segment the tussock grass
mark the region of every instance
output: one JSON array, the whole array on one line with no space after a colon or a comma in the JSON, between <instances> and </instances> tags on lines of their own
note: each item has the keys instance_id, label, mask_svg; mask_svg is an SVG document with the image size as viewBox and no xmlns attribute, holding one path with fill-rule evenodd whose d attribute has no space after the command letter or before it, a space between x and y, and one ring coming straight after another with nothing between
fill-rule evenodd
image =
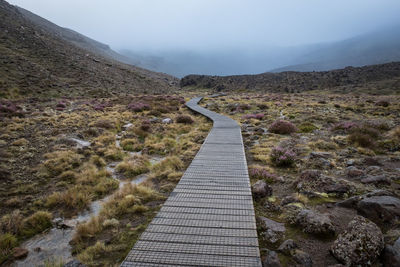
<instances>
[{"instance_id":1,"label":"tussock grass","mask_svg":"<svg viewBox=\"0 0 400 267\"><path fill-rule=\"evenodd\" d=\"M126 178L133 178L137 176L138 175L148 172L150 167L150 163L147 157L146 156L138 155L133 155L133 156L125 158L124 161L123 161L116 166L116 170L121 173L123 173Z\"/></svg>"}]
</instances>

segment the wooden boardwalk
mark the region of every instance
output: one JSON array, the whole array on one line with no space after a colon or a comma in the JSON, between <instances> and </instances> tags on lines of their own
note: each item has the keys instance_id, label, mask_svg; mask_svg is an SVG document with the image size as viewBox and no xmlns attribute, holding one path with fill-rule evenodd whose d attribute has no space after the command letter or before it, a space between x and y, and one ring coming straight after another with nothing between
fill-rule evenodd
<instances>
[{"instance_id":1,"label":"wooden boardwalk","mask_svg":"<svg viewBox=\"0 0 400 267\"><path fill-rule=\"evenodd\" d=\"M159 212L134 246L121 266L261 266L253 204L247 167L240 127L234 120L196 105L201 98L195 98L185 103L189 108L206 116L213 120L214 125L200 150Z\"/></svg>"}]
</instances>

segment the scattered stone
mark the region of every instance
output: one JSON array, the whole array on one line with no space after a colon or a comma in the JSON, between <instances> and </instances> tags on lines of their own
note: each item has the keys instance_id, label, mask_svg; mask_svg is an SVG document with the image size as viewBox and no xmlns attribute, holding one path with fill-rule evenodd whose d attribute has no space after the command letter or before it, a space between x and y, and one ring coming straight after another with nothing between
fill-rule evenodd
<instances>
[{"instance_id":1,"label":"scattered stone","mask_svg":"<svg viewBox=\"0 0 400 267\"><path fill-rule=\"evenodd\" d=\"M379 224L384 224L386 223L393 224L400 219L400 199L390 196L373 196L365 198L358 202L357 207L357 211L362 215Z\"/></svg>"},{"instance_id":2,"label":"scattered stone","mask_svg":"<svg viewBox=\"0 0 400 267\"><path fill-rule=\"evenodd\" d=\"M362 183L367 184L376 184L374 185L381 184L385 184L389 185L391 184L391 180L384 175L380 175L378 176L369 176L361 180Z\"/></svg>"},{"instance_id":3,"label":"scattered stone","mask_svg":"<svg viewBox=\"0 0 400 267\"><path fill-rule=\"evenodd\" d=\"M349 178L353 178L360 177L365 175L365 172L364 171L357 168L353 166L349 167L348 167L346 171L347 171L347 175Z\"/></svg>"},{"instance_id":4,"label":"scattered stone","mask_svg":"<svg viewBox=\"0 0 400 267\"><path fill-rule=\"evenodd\" d=\"M321 158L328 159L333 157L332 153L328 152L311 152L310 155L309 155L311 159L316 158Z\"/></svg>"},{"instance_id":5,"label":"scattered stone","mask_svg":"<svg viewBox=\"0 0 400 267\"><path fill-rule=\"evenodd\" d=\"M382 258L383 266L385 267L400 266L400 246L396 248L395 246L386 245L383 251Z\"/></svg>"},{"instance_id":6,"label":"scattered stone","mask_svg":"<svg viewBox=\"0 0 400 267\"><path fill-rule=\"evenodd\" d=\"M299 202L299 199L297 197L293 196L288 196L284 197L281 201L281 205L283 206L288 204L291 203Z\"/></svg>"},{"instance_id":7,"label":"scattered stone","mask_svg":"<svg viewBox=\"0 0 400 267\"><path fill-rule=\"evenodd\" d=\"M161 120L158 118L153 118L148 121L151 123L159 123Z\"/></svg>"},{"instance_id":8,"label":"scattered stone","mask_svg":"<svg viewBox=\"0 0 400 267\"><path fill-rule=\"evenodd\" d=\"M252 190L254 197L259 198L261 198L267 196L271 196L272 194L272 189L266 182L262 180L258 180L255 184L252 185Z\"/></svg>"},{"instance_id":9,"label":"scattered stone","mask_svg":"<svg viewBox=\"0 0 400 267\"><path fill-rule=\"evenodd\" d=\"M363 195L357 196L352 197L342 201L338 202L337 205L343 207L347 208L351 208L356 209L359 201L365 198L375 196L394 196L391 192L384 190L376 190L369 193Z\"/></svg>"},{"instance_id":10,"label":"scattered stone","mask_svg":"<svg viewBox=\"0 0 400 267\"><path fill-rule=\"evenodd\" d=\"M16 259L20 259L24 258L28 255L29 251L26 249L19 247L17 247L13 249L13 258Z\"/></svg>"},{"instance_id":11,"label":"scattered stone","mask_svg":"<svg viewBox=\"0 0 400 267\"><path fill-rule=\"evenodd\" d=\"M350 187L346 184L337 183L337 184L328 185L324 190L327 193L335 193L341 195L346 193L350 191Z\"/></svg>"},{"instance_id":12,"label":"scattered stone","mask_svg":"<svg viewBox=\"0 0 400 267\"><path fill-rule=\"evenodd\" d=\"M269 211L273 212L277 212L280 211L280 206L275 203L272 201L268 201L268 198L265 202L264 200L264 208Z\"/></svg>"},{"instance_id":13,"label":"scattered stone","mask_svg":"<svg viewBox=\"0 0 400 267\"><path fill-rule=\"evenodd\" d=\"M264 129L260 127L256 127L254 130L254 133L260 135L264 134Z\"/></svg>"},{"instance_id":14,"label":"scattered stone","mask_svg":"<svg viewBox=\"0 0 400 267\"><path fill-rule=\"evenodd\" d=\"M336 230L334 226L328 216L316 212L311 210L305 209L304 209L297 214L296 219L296 224L300 225L303 229L303 232L319 235L334 235Z\"/></svg>"},{"instance_id":15,"label":"scattered stone","mask_svg":"<svg viewBox=\"0 0 400 267\"><path fill-rule=\"evenodd\" d=\"M279 246L278 251L286 255L290 255L294 254L295 249L299 247L298 246L292 239L287 239Z\"/></svg>"},{"instance_id":16,"label":"scattered stone","mask_svg":"<svg viewBox=\"0 0 400 267\"><path fill-rule=\"evenodd\" d=\"M400 250L400 236L396 241L393 246L398 250Z\"/></svg>"},{"instance_id":17,"label":"scattered stone","mask_svg":"<svg viewBox=\"0 0 400 267\"><path fill-rule=\"evenodd\" d=\"M123 131L124 130L126 130L134 126L133 125L132 123L128 123L122 126Z\"/></svg>"},{"instance_id":18,"label":"scattered stone","mask_svg":"<svg viewBox=\"0 0 400 267\"><path fill-rule=\"evenodd\" d=\"M370 166L366 168L365 171L367 173L371 175L377 175L382 174L383 171L382 171L381 167L377 166Z\"/></svg>"},{"instance_id":19,"label":"scattered stone","mask_svg":"<svg viewBox=\"0 0 400 267\"><path fill-rule=\"evenodd\" d=\"M320 169L329 169L333 167L335 167L334 166L329 159L332 157L332 154L327 152L311 152L309 156L309 164L315 168Z\"/></svg>"},{"instance_id":20,"label":"scattered stone","mask_svg":"<svg viewBox=\"0 0 400 267\"><path fill-rule=\"evenodd\" d=\"M66 229L74 227L72 226L67 224L63 219L58 217L53 220L53 223L57 229Z\"/></svg>"},{"instance_id":21,"label":"scattered stone","mask_svg":"<svg viewBox=\"0 0 400 267\"><path fill-rule=\"evenodd\" d=\"M348 182L342 179L337 179L329 176L323 175L320 171L316 170L306 170L301 173L300 177L296 180L294 184L299 192L303 193L307 195L315 195L315 192L331 193L335 193L342 194L350 192L352 189L348 184Z\"/></svg>"},{"instance_id":22,"label":"scattered stone","mask_svg":"<svg viewBox=\"0 0 400 267\"><path fill-rule=\"evenodd\" d=\"M381 231L378 226L369 220L361 216L356 216L348 225L346 230L338 236L331 248L331 251L334 257L347 266L360 265L368 265L374 262L380 254L384 247L383 236Z\"/></svg>"},{"instance_id":23,"label":"scattered stone","mask_svg":"<svg viewBox=\"0 0 400 267\"><path fill-rule=\"evenodd\" d=\"M369 157L367 158L365 158L363 162L364 162L365 165L372 166L380 166L382 165L377 158Z\"/></svg>"},{"instance_id":24,"label":"scattered stone","mask_svg":"<svg viewBox=\"0 0 400 267\"><path fill-rule=\"evenodd\" d=\"M355 160L353 159L351 159L347 161L346 164L348 166L353 166L355 164Z\"/></svg>"},{"instance_id":25,"label":"scattered stone","mask_svg":"<svg viewBox=\"0 0 400 267\"><path fill-rule=\"evenodd\" d=\"M270 243L274 244L275 243L283 238L286 231L286 227L285 229L284 223L280 223L269 219L264 217L258 217L261 221L261 226L263 230L263 234L265 239Z\"/></svg>"},{"instance_id":26,"label":"scattered stone","mask_svg":"<svg viewBox=\"0 0 400 267\"><path fill-rule=\"evenodd\" d=\"M162 123L166 124L170 124L174 122L173 121L171 118L166 118L162 120Z\"/></svg>"},{"instance_id":27,"label":"scattered stone","mask_svg":"<svg viewBox=\"0 0 400 267\"><path fill-rule=\"evenodd\" d=\"M399 244L399 249L400 247L400 228L396 229L390 229L384 234L384 238L385 244L395 244L396 240L397 240Z\"/></svg>"},{"instance_id":28,"label":"scattered stone","mask_svg":"<svg viewBox=\"0 0 400 267\"><path fill-rule=\"evenodd\" d=\"M63 265L63 267L86 267L86 265L85 265L79 261L75 259Z\"/></svg>"},{"instance_id":29,"label":"scattered stone","mask_svg":"<svg viewBox=\"0 0 400 267\"><path fill-rule=\"evenodd\" d=\"M296 249L293 255L293 260L301 266L304 267L312 267L313 265L312 259L311 258L309 254L303 251Z\"/></svg>"},{"instance_id":30,"label":"scattered stone","mask_svg":"<svg viewBox=\"0 0 400 267\"><path fill-rule=\"evenodd\" d=\"M265 257L263 261L263 266L274 267L280 267L282 266L280 262L279 258L276 252L271 250L268 250L266 249Z\"/></svg>"}]
</instances>

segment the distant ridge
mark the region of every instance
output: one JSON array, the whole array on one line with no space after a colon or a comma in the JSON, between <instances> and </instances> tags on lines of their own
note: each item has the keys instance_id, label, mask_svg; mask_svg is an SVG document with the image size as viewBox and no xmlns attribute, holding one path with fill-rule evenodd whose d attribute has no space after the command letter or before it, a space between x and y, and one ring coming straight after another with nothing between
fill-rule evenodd
<instances>
[{"instance_id":1,"label":"distant ridge","mask_svg":"<svg viewBox=\"0 0 400 267\"><path fill-rule=\"evenodd\" d=\"M349 67L337 70L318 72L295 72L265 73L253 75L218 76L196 75L189 75L181 79L180 87L189 88L210 88L219 91L241 90L250 91L295 93L314 90L330 90L331 92L346 93L350 92L379 94L392 93L400 94L400 62L394 62L385 64L360 67Z\"/></svg>"}]
</instances>

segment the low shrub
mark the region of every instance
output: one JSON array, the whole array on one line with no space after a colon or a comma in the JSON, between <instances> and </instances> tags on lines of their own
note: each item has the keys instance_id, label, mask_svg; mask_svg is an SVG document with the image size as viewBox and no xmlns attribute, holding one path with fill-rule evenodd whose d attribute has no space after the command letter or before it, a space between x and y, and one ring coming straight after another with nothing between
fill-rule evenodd
<instances>
[{"instance_id":1,"label":"low shrub","mask_svg":"<svg viewBox=\"0 0 400 267\"><path fill-rule=\"evenodd\" d=\"M363 126L355 127L351 128L350 133L348 137L349 142L358 146L364 147L367 148L371 148L375 146L375 141L379 139L380 137L380 132L377 130L373 128L369 127L365 125L361 125Z\"/></svg>"},{"instance_id":2,"label":"low shrub","mask_svg":"<svg viewBox=\"0 0 400 267\"><path fill-rule=\"evenodd\" d=\"M172 111L171 110L169 107L165 106L160 106L155 109L162 114L168 113Z\"/></svg>"},{"instance_id":3,"label":"low shrub","mask_svg":"<svg viewBox=\"0 0 400 267\"><path fill-rule=\"evenodd\" d=\"M331 127L331 131L336 132L347 132L351 129L357 127L359 127L359 123L351 121L343 121L345 122L340 122L335 124Z\"/></svg>"},{"instance_id":4,"label":"low shrub","mask_svg":"<svg viewBox=\"0 0 400 267\"><path fill-rule=\"evenodd\" d=\"M46 198L46 206L52 208L61 207L68 210L73 210L77 211L82 210L86 208L90 202L92 198L91 194L82 186L77 185L77 186L72 187L67 190L63 192L55 192Z\"/></svg>"},{"instance_id":5,"label":"low shrub","mask_svg":"<svg viewBox=\"0 0 400 267\"><path fill-rule=\"evenodd\" d=\"M82 156L71 150L65 151L56 151L51 153L45 154L46 161L42 164L42 169L48 177L55 176L59 175L65 171L74 169L80 166L81 162Z\"/></svg>"},{"instance_id":6,"label":"low shrub","mask_svg":"<svg viewBox=\"0 0 400 267\"><path fill-rule=\"evenodd\" d=\"M348 138L349 142L358 146L365 147L374 147L375 145L375 143L374 138L367 134L358 132L353 132L355 133L350 134Z\"/></svg>"},{"instance_id":7,"label":"low shrub","mask_svg":"<svg viewBox=\"0 0 400 267\"><path fill-rule=\"evenodd\" d=\"M391 123L385 120L376 119L378 120L374 120L366 121L364 124L365 126L376 129L382 131L387 131L391 129L392 127Z\"/></svg>"},{"instance_id":8,"label":"low shrub","mask_svg":"<svg viewBox=\"0 0 400 267\"><path fill-rule=\"evenodd\" d=\"M37 211L32 215L24 220L22 224L21 234L26 238L28 238L35 235L35 234L40 233L49 228L52 226L52 217L51 213L43 211Z\"/></svg>"},{"instance_id":9,"label":"low shrub","mask_svg":"<svg viewBox=\"0 0 400 267\"><path fill-rule=\"evenodd\" d=\"M101 128L107 129L111 129L115 128L115 124L111 121L106 119L101 119L97 121L94 124L94 126Z\"/></svg>"},{"instance_id":10,"label":"low shrub","mask_svg":"<svg viewBox=\"0 0 400 267\"><path fill-rule=\"evenodd\" d=\"M257 107L262 110L264 110L269 108L267 104L266 104L260 103L262 104L257 104Z\"/></svg>"},{"instance_id":11,"label":"low shrub","mask_svg":"<svg viewBox=\"0 0 400 267\"><path fill-rule=\"evenodd\" d=\"M124 174L127 178L133 178L137 176L138 175L145 173L149 171L150 163L146 157L138 155L134 155L133 157L127 158L122 162L117 165L116 168L117 171Z\"/></svg>"},{"instance_id":12,"label":"low shrub","mask_svg":"<svg viewBox=\"0 0 400 267\"><path fill-rule=\"evenodd\" d=\"M246 110L250 110L251 108L251 106L247 104L240 104L236 106L236 112L242 112Z\"/></svg>"},{"instance_id":13,"label":"low shrub","mask_svg":"<svg viewBox=\"0 0 400 267\"><path fill-rule=\"evenodd\" d=\"M282 167L289 167L293 165L295 161L296 155L293 151L287 148L279 147L279 146L272 149L270 156L271 161L277 166Z\"/></svg>"},{"instance_id":14,"label":"low shrub","mask_svg":"<svg viewBox=\"0 0 400 267\"><path fill-rule=\"evenodd\" d=\"M195 121L188 115L179 115L177 116L175 121L178 123L189 124L191 124Z\"/></svg>"},{"instance_id":15,"label":"low shrub","mask_svg":"<svg viewBox=\"0 0 400 267\"><path fill-rule=\"evenodd\" d=\"M120 149L116 148L110 148L105 151L104 155L107 160L115 161L122 160L124 156L124 152Z\"/></svg>"},{"instance_id":16,"label":"low shrub","mask_svg":"<svg viewBox=\"0 0 400 267\"><path fill-rule=\"evenodd\" d=\"M9 117L15 116L22 117L23 115L22 108L10 101L0 100L0 114L6 116L11 116Z\"/></svg>"},{"instance_id":17,"label":"low shrub","mask_svg":"<svg viewBox=\"0 0 400 267\"><path fill-rule=\"evenodd\" d=\"M140 127L140 129L146 132L150 132L151 126L149 121L147 120L145 121L143 121Z\"/></svg>"},{"instance_id":18,"label":"low shrub","mask_svg":"<svg viewBox=\"0 0 400 267\"><path fill-rule=\"evenodd\" d=\"M271 183L276 181L277 180L277 176L275 174L271 173L267 170L263 168L255 167L253 167L249 169L249 173L250 177L259 180L264 180Z\"/></svg>"},{"instance_id":19,"label":"low shrub","mask_svg":"<svg viewBox=\"0 0 400 267\"><path fill-rule=\"evenodd\" d=\"M17 238L13 235L9 233L4 233L6 234L0 234L0 264L1 264L8 259L12 252L13 248L15 248L18 244Z\"/></svg>"},{"instance_id":20,"label":"low shrub","mask_svg":"<svg viewBox=\"0 0 400 267\"><path fill-rule=\"evenodd\" d=\"M315 126L315 125L310 122L305 122L301 124L298 127L300 131L304 133L308 133L312 132L317 129L319 128Z\"/></svg>"},{"instance_id":21,"label":"low shrub","mask_svg":"<svg viewBox=\"0 0 400 267\"><path fill-rule=\"evenodd\" d=\"M280 134L290 134L295 132L298 130L295 125L288 121L282 120L277 120L271 124L268 130L273 133Z\"/></svg>"},{"instance_id":22,"label":"low shrub","mask_svg":"<svg viewBox=\"0 0 400 267\"><path fill-rule=\"evenodd\" d=\"M128 104L127 108L132 111L137 112L141 112L145 110L150 110L151 108L149 104L141 102L133 102L129 104Z\"/></svg>"},{"instance_id":23,"label":"low shrub","mask_svg":"<svg viewBox=\"0 0 400 267\"><path fill-rule=\"evenodd\" d=\"M63 111L67 106L67 103L62 101L61 101L57 103L55 109L59 111Z\"/></svg>"},{"instance_id":24,"label":"low shrub","mask_svg":"<svg viewBox=\"0 0 400 267\"><path fill-rule=\"evenodd\" d=\"M123 139L125 140L121 141L121 145L124 150L129 151L137 152L142 150L143 148L143 144L140 143L139 140L131 138L127 139Z\"/></svg>"},{"instance_id":25,"label":"low shrub","mask_svg":"<svg viewBox=\"0 0 400 267\"><path fill-rule=\"evenodd\" d=\"M242 119L256 119L260 120L263 119L264 115L263 113L259 113L257 114L247 114L242 117Z\"/></svg>"},{"instance_id":26,"label":"low shrub","mask_svg":"<svg viewBox=\"0 0 400 267\"><path fill-rule=\"evenodd\" d=\"M375 105L377 106L388 107L390 104L390 102L386 100L380 100L376 102Z\"/></svg>"}]
</instances>

